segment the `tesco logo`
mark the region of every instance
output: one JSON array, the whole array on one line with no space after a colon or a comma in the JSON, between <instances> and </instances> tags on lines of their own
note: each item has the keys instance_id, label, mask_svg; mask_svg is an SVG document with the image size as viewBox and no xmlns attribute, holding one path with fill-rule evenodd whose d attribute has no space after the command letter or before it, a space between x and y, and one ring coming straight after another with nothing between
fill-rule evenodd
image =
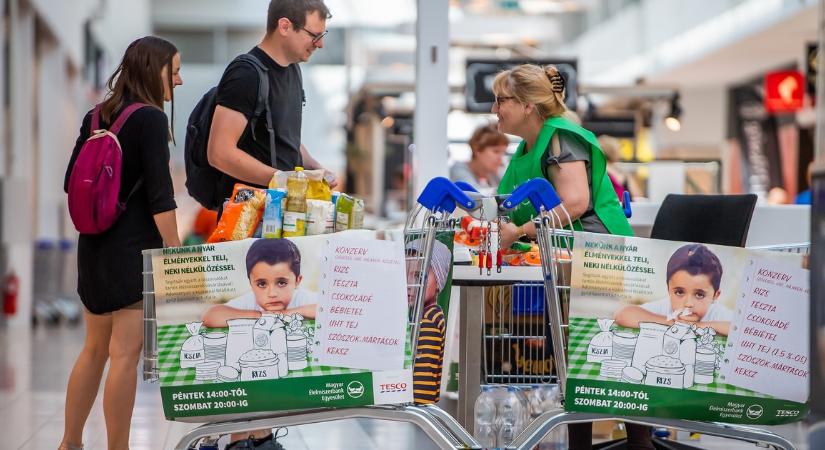
<instances>
[{"instance_id":1,"label":"tesco logo","mask_svg":"<svg viewBox=\"0 0 825 450\"><path fill-rule=\"evenodd\" d=\"M381 393L398 392L402 392L406 391L408 387L408 383L388 383L386 384L379 384L380 392Z\"/></svg>"}]
</instances>

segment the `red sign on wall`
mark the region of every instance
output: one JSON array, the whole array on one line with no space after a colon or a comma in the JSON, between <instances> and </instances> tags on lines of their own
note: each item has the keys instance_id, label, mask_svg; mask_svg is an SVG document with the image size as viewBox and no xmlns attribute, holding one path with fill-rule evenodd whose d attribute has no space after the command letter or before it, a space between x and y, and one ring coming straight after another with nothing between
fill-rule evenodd
<instances>
[{"instance_id":1,"label":"red sign on wall","mask_svg":"<svg viewBox=\"0 0 825 450\"><path fill-rule=\"evenodd\" d=\"M803 105L803 98L805 90L805 80L803 75L796 71L781 71L766 74L765 79L765 96L764 101L766 110L771 113L776 112L792 112L801 109Z\"/></svg>"}]
</instances>

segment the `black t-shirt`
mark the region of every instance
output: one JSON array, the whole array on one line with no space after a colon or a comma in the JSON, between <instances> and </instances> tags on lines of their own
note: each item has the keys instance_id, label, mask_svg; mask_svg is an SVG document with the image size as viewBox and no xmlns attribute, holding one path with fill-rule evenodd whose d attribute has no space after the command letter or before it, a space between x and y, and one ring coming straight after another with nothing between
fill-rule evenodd
<instances>
[{"instance_id":1,"label":"black t-shirt","mask_svg":"<svg viewBox=\"0 0 825 450\"><path fill-rule=\"evenodd\" d=\"M303 165L300 153L302 114L304 98L300 69L297 63L284 67L280 66L260 48L255 47L249 53L258 58L268 69L270 91L269 100L275 134L277 157L277 170L293 170L295 166ZM222 77L217 90L217 104L242 113L250 122L239 139L238 147L263 163L271 166L271 154L267 129L265 112L262 112L255 125L254 136L251 128L251 120L254 113L258 94L259 79L256 69L248 63L235 61L228 66ZM228 198L237 180L224 174L219 189L224 198Z\"/></svg>"}]
</instances>

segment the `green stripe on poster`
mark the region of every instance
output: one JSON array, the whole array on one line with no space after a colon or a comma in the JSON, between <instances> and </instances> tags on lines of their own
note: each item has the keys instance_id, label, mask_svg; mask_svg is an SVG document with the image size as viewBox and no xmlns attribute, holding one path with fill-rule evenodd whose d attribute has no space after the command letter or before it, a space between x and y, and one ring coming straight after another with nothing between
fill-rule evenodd
<instances>
[{"instance_id":1,"label":"green stripe on poster","mask_svg":"<svg viewBox=\"0 0 825 450\"><path fill-rule=\"evenodd\" d=\"M617 382L568 378L565 399L565 410L572 411L643 417L668 418L759 425L775 425L795 422L804 418L808 411L807 405L785 400L716 393L698 393L676 389L643 385L633 385Z\"/></svg>"},{"instance_id":2,"label":"green stripe on poster","mask_svg":"<svg viewBox=\"0 0 825 450\"><path fill-rule=\"evenodd\" d=\"M374 404L371 373L357 373L353 374L281 379L179 386L161 386L161 395L166 419L173 420L177 418L230 414L265 412L322 407L354 407Z\"/></svg>"}]
</instances>

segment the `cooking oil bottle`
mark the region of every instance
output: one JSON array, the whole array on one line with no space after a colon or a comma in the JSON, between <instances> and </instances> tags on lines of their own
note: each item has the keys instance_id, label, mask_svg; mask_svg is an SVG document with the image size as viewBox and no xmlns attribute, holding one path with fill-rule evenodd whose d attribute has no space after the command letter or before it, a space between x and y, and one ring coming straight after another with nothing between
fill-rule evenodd
<instances>
[{"instance_id":1,"label":"cooking oil bottle","mask_svg":"<svg viewBox=\"0 0 825 450\"><path fill-rule=\"evenodd\" d=\"M287 177L287 199L283 222L283 237L289 237L304 236L306 233L306 217L307 205L306 198L308 186L308 180L306 176L303 172L303 167L295 167L295 171Z\"/></svg>"}]
</instances>

